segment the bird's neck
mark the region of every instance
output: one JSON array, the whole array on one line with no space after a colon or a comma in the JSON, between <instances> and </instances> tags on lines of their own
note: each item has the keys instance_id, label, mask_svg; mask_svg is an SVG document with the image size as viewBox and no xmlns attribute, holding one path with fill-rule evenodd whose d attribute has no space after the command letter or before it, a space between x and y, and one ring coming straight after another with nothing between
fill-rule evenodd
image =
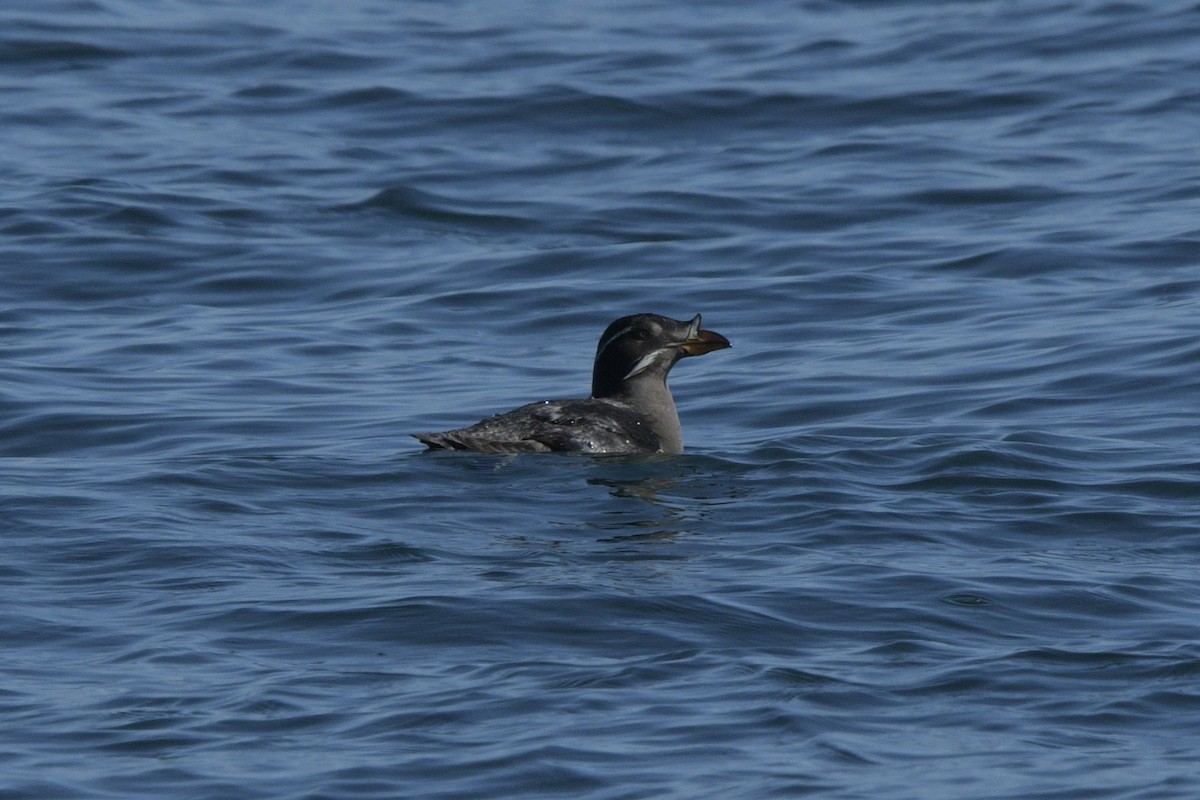
<instances>
[{"instance_id":1,"label":"bird's neck","mask_svg":"<svg viewBox=\"0 0 1200 800\"><path fill-rule=\"evenodd\" d=\"M659 440L661 452L680 452L683 448L683 442L681 425L673 398L664 378L655 376L646 375L647 380L642 380L642 376L626 382L622 386L621 397L649 419L652 431Z\"/></svg>"}]
</instances>

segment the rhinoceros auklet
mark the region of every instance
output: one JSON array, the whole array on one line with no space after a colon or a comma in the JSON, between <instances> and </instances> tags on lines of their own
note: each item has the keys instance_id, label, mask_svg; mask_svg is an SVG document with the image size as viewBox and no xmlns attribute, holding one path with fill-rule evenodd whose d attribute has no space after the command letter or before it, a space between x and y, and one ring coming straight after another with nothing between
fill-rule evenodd
<instances>
[{"instance_id":1,"label":"rhinoceros auklet","mask_svg":"<svg viewBox=\"0 0 1200 800\"><path fill-rule=\"evenodd\" d=\"M681 452L683 445L679 416L665 379L679 358L700 355L732 346L724 336L700 328L701 320L699 313L691 321L678 321L654 314L638 314L618 319L609 325L600 339L595 356L591 397L586 399L552 400L532 403L464 428L438 433L412 434L431 449L460 450L494 453L540 452L630 453Z\"/></svg>"}]
</instances>

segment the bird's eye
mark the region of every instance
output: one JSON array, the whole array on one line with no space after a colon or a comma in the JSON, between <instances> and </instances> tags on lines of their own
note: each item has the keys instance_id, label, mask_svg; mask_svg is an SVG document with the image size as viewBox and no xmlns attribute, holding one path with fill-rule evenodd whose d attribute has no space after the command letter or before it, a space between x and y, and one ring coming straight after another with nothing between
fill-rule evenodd
<instances>
[{"instance_id":1,"label":"bird's eye","mask_svg":"<svg viewBox=\"0 0 1200 800\"><path fill-rule=\"evenodd\" d=\"M645 340L650 337L650 333L647 329L643 328L637 328L632 332L633 338L640 340Z\"/></svg>"}]
</instances>

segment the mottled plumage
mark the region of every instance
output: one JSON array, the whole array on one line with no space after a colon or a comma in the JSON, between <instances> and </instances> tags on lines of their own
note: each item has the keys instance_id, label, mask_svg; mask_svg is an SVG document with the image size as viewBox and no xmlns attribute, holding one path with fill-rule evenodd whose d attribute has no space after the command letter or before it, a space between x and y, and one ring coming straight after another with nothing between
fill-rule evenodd
<instances>
[{"instance_id":1,"label":"mottled plumage","mask_svg":"<svg viewBox=\"0 0 1200 800\"><path fill-rule=\"evenodd\" d=\"M600 337L593 368L592 397L585 399L552 400L528 404L507 413L496 415L469 427L438 433L412 434L430 448L499 453L540 452L629 453L679 452L683 447L682 434L676 409L665 379L678 359L729 347L730 343L720 334L700 329L700 314L689 321L679 321L653 314L638 314L615 320Z\"/></svg>"}]
</instances>

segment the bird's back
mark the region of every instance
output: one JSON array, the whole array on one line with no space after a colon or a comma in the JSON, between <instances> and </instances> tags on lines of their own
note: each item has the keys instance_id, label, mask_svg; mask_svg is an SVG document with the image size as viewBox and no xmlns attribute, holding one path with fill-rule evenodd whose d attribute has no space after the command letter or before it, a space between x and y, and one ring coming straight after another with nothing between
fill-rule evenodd
<instances>
[{"instance_id":1,"label":"bird's back","mask_svg":"<svg viewBox=\"0 0 1200 800\"><path fill-rule=\"evenodd\" d=\"M463 450L496 453L543 452L620 453L659 452L660 444L647 419L628 405L616 400L591 398L545 401L528 404L512 411L494 416L468 427L437 433L413 434L432 449Z\"/></svg>"}]
</instances>

